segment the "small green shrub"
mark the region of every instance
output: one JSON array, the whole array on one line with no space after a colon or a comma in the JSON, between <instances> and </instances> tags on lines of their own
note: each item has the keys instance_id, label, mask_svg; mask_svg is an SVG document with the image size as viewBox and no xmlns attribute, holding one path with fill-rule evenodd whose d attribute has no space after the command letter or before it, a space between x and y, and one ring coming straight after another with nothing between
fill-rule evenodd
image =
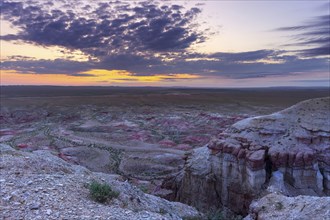
<instances>
[{"instance_id":1,"label":"small green shrub","mask_svg":"<svg viewBox=\"0 0 330 220\"><path fill-rule=\"evenodd\" d=\"M243 218L242 216L234 214L234 213L223 210L217 209L219 210L211 209L206 215L207 220L242 220Z\"/></svg>"},{"instance_id":2,"label":"small green shrub","mask_svg":"<svg viewBox=\"0 0 330 220\"><path fill-rule=\"evenodd\" d=\"M147 193L148 193L148 187L143 185L139 186L139 188L142 192Z\"/></svg>"},{"instance_id":3,"label":"small green shrub","mask_svg":"<svg viewBox=\"0 0 330 220\"><path fill-rule=\"evenodd\" d=\"M204 218L198 217L183 217L183 220L201 220Z\"/></svg>"},{"instance_id":4,"label":"small green shrub","mask_svg":"<svg viewBox=\"0 0 330 220\"><path fill-rule=\"evenodd\" d=\"M167 214L167 211L165 209L161 208L160 208L159 212L162 216L163 215Z\"/></svg>"},{"instance_id":5,"label":"small green shrub","mask_svg":"<svg viewBox=\"0 0 330 220\"><path fill-rule=\"evenodd\" d=\"M116 198L119 196L119 192L113 191L109 185L105 183L103 184L96 181L92 181L92 183L88 186L91 198L96 201L101 203L105 203L108 199Z\"/></svg>"},{"instance_id":6,"label":"small green shrub","mask_svg":"<svg viewBox=\"0 0 330 220\"><path fill-rule=\"evenodd\" d=\"M283 208L283 204L281 202L277 202L275 205L276 210L282 210Z\"/></svg>"},{"instance_id":7,"label":"small green shrub","mask_svg":"<svg viewBox=\"0 0 330 220\"><path fill-rule=\"evenodd\" d=\"M223 212L220 210L212 210L208 212L207 215L207 219L210 220L224 220L225 218Z\"/></svg>"}]
</instances>

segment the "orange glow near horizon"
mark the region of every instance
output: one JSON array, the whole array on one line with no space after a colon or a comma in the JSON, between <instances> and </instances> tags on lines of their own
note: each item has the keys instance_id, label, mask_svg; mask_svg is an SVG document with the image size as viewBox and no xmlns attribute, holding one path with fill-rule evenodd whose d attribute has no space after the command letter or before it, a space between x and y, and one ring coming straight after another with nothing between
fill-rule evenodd
<instances>
[{"instance_id":1,"label":"orange glow near horizon","mask_svg":"<svg viewBox=\"0 0 330 220\"><path fill-rule=\"evenodd\" d=\"M283 77L279 76L270 76L266 78L256 78L236 80L219 76L208 77L189 74L172 74L168 75L162 74L150 76L136 76L129 72L122 70L113 70L111 71L98 69L80 73L81 75L86 74L86 76L74 76L58 74L44 74L20 73L14 70L0 70L0 85L46 85L69 86L179 86L186 85L192 87L224 87L254 87L261 84L265 87L274 86L274 82L282 86L291 86L292 81L296 80L296 75L291 75ZM300 73L301 76L300 80L313 80L315 77L324 79L328 78L328 73L322 72L316 72L312 75L305 73ZM323 85L328 85L327 80L325 80ZM302 83L300 85L304 86L306 84Z\"/></svg>"},{"instance_id":2,"label":"orange glow near horizon","mask_svg":"<svg viewBox=\"0 0 330 220\"><path fill-rule=\"evenodd\" d=\"M90 85L90 84L85 78L87 77L79 76L72 76L57 74L40 74L24 73L20 73L14 70L1 70L1 85L65 85Z\"/></svg>"},{"instance_id":3,"label":"orange glow near horizon","mask_svg":"<svg viewBox=\"0 0 330 220\"><path fill-rule=\"evenodd\" d=\"M0 70L1 74L0 81L1 85L61 85L66 86L70 85L74 86L103 85L110 85L114 83L137 83L135 84L144 83L151 84L156 82L160 82L168 80L198 79L202 77L197 75L187 74L172 74L168 75L160 74L149 76L137 76L127 71L123 70L113 70L95 69L84 72L79 73L83 76L75 76L59 74L40 74L24 73L20 73L14 70ZM86 74L86 76L82 75Z\"/></svg>"},{"instance_id":4,"label":"orange glow near horizon","mask_svg":"<svg viewBox=\"0 0 330 220\"><path fill-rule=\"evenodd\" d=\"M121 82L129 81L142 82L158 82L163 81L167 79L196 79L201 77L197 75L187 74L170 74L168 75L160 74L148 76L138 76L124 70L110 70L98 69L94 69L84 72L80 73L83 74L88 74L93 75L98 78L98 81Z\"/></svg>"}]
</instances>

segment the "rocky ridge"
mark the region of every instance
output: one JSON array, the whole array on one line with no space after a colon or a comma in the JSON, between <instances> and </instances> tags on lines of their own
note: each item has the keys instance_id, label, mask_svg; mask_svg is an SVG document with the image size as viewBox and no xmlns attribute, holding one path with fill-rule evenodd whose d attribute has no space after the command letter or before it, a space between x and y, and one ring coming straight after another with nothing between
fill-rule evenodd
<instances>
[{"instance_id":1,"label":"rocky ridge","mask_svg":"<svg viewBox=\"0 0 330 220\"><path fill-rule=\"evenodd\" d=\"M227 207L237 213L247 214L251 201L267 193L267 187L270 192L275 191L290 196L304 195L321 196L330 196L330 98L320 98L302 102L282 111L269 115L245 119L236 123L222 133L219 138L211 140L206 146L194 150L187 158L184 170L176 176L176 180L166 184L176 191L174 199L194 206L201 209L206 209L210 207Z\"/></svg>"},{"instance_id":2,"label":"rocky ridge","mask_svg":"<svg viewBox=\"0 0 330 220\"><path fill-rule=\"evenodd\" d=\"M121 219L125 220L138 219L181 219L185 217L193 217L197 218L200 214L197 210L189 206L176 202L170 202L152 195L146 194L137 188L124 181L121 176L102 173L93 172L81 166L68 163L50 152L45 150L39 150L32 152L17 151L8 145L0 144L0 151L1 155L0 162L0 219L113 219ZM97 203L90 199L86 185L93 180L108 183L115 191L120 192L119 197L110 201L106 204Z\"/></svg>"},{"instance_id":3,"label":"rocky ridge","mask_svg":"<svg viewBox=\"0 0 330 220\"><path fill-rule=\"evenodd\" d=\"M288 197L277 193L271 193L264 197L259 200L253 202L250 207L249 215L244 218L244 220L267 220L290 219L309 220L313 219L326 220L330 219L330 197L303 196L292 197Z\"/></svg>"}]
</instances>

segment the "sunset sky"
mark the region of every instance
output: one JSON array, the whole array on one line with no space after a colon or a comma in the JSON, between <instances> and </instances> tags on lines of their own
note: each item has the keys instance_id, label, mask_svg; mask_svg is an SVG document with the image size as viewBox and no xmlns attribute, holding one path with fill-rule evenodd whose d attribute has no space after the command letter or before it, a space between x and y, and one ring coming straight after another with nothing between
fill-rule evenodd
<instances>
[{"instance_id":1,"label":"sunset sky","mask_svg":"<svg viewBox=\"0 0 330 220\"><path fill-rule=\"evenodd\" d=\"M123 86L177 86L200 87L257 87L280 86L330 86L329 66L330 52L330 4L328 0L312 1L219 1L194 1L190 0L174 1L131 1L43 0L0 0L1 16L1 85L78 85Z\"/></svg>"}]
</instances>

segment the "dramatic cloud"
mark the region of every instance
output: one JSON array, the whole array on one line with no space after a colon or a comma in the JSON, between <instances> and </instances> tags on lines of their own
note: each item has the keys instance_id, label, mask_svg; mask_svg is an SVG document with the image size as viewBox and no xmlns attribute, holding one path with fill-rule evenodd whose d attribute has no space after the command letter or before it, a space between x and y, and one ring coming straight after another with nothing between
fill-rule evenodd
<instances>
[{"instance_id":1,"label":"dramatic cloud","mask_svg":"<svg viewBox=\"0 0 330 220\"><path fill-rule=\"evenodd\" d=\"M295 32L295 46L304 46L304 50L299 50L298 54L287 56L287 51L279 50L259 50L246 52L202 54L191 50L194 45L203 42L208 38L210 33L202 29L197 18L201 11L198 7L188 8L165 1L147 1L135 3L131 1L84 1L80 0L38 1L31 0L23 1L0 0L1 18L9 22L18 29L17 33L0 36L0 40L33 44L39 46L58 46L64 48L64 53L70 53L70 51L82 51L90 60L82 62L62 59L48 60L38 60L21 56L12 56L1 63L1 69L8 70L14 70L19 73L54 74L61 74L73 76L92 76L92 70L124 70L135 76L147 76L166 75L170 78L162 77L162 80L173 80L179 79L177 75L175 79L170 76L174 74L188 74L201 77L208 77L217 76L234 79L256 78L274 76L294 75L303 72L327 72L329 67L329 60L319 55L330 55L329 35L329 16L322 16L305 25L279 28L278 31ZM120 80L139 80L130 78L121 78ZM301 54L309 59L300 59Z\"/></svg>"},{"instance_id":2,"label":"dramatic cloud","mask_svg":"<svg viewBox=\"0 0 330 220\"><path fill-rule=\"evenodd\" d=\"M235 79L256 78L271 76L275 76L296 75L303 72L328 72L329 64L327 59L314 58L306 59L300 59L296 56L283 56L280 51L266 51L254 51L241 53L229 54L225 53L209 55L199 54L188 55L184 57L165 62L155 58L145 58L140 56L124 55L108 57L108 61L102 62L93 61L87 62L82 62L59 60L50 61L44 60L27 61L29 60L6 61L2 63L2 68L10 70L14 69L22 73L31 73L44 74L49 73L58 74L77 75L92 69L103 69L108 70L123 69L130 72L136 76L148 76L160 74L167 74L167 75L184 73L199 76L205 76L209 77L216 76ZM218 59L211 59L208 57L215 57ZM190 59L193 55L194 59Z\"/></svg>"},{"instance_id":3,"label":"dramatic cloud","mask_svg":"<svg viewBox=\"0 0 330 220\"><path fill-rule=\"evenodd\" d=\"M330 15L328 14L323 16L320 16L310 21L303 25L296 26L284 27L277 29L278 31L293 32L294 34L294 39L296 42L288 45L301 46L305 46L309 48L303 49L298 51L302 56L308 57L323 56L330 55ZM329 3L328 6L329 8Z\"/></svg>"},{"instance_id":4,"label":"dramatic cloud","mask_svg":"<svg viewBox=\"0 0 330 220\"><path fill-rule=\"evenodd\" d=\"M62 74L76 76L80 76L80 72L86 71L90 69L93 69L95 64L92 62L83 62L71 61L60 59L54 60L21 60L9 61L5 61L1 63L1 69L8 70L16 70L17 72L24 73L48 74Z\"/></svg>"},{"instance_id":5,"label":"dramatic cloud","mask_svg":"<svg viewBox=\"0 0 330 220\"><path fill-rule=\"evenodd\" d=\"M272 58L282 53L281 51L267 50L256 50L258 51L253 51L237 53L215 53L209 56L211 58L215 58L219 59L223 61L231 62L236 61L254 61L262 59Z\"/></svg>"},{"instance_id":6,"label":"dramatic cloud","mask_svg":"<svg viewBox=\"0 0 330 220\"><path fill-rule=\"evenodd\" d=\"M61 46L71 49L78 49L90 55L101 58L115 54L127 53L134 54L139 53L177 51L183 50L189 47L193 44L203 42L205 38L195 27L194 19L201 11L197 8L186 9L178 5L173 5L163 6L158 3L150 1L142 2L138 4L131 4L116 2L102 2L84 5L83 2L78 3L64 4L61 8L51 2L42 4L36 1L33 5L16 2L2 1L0 6L3 18L21 29L20 33L1 36L1 40L19 40L45 46ZM81 6L79 9L77 5Z\"/></svg>"}]
</instances>

